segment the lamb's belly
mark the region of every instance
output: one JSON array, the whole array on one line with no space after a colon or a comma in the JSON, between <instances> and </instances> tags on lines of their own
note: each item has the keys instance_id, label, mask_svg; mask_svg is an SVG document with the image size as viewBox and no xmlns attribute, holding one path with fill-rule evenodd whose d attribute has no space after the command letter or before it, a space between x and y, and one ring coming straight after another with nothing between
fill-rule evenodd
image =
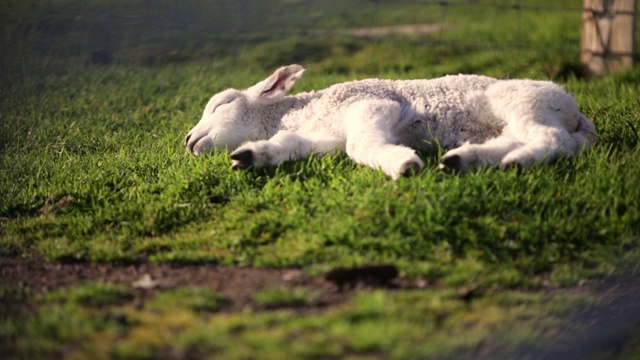
<instances>
[{"instance_id":1,"label":"lamb's belly","mask_svg":"<svg viewBox=\"0 0 640 360\"><path fill-rule=\"evenodd\" d=\"M397 134L399 142L410 147L423 150L433 150L439 146L449 149L461 146L464 142L478 143L482 143L491 138L498 136L504 127L504 123L498 119L492 118L489 116L479 117L470 110L460 109L451 109L444 112L438 112L439 116L432 113L415 114L418 115L405 127Z\"/></svg>"},{"instance_id":2,"label":"lamb's belly","mask_svg":"<svg viewBox=\"0 0 640 360\"><path fill-rule=\"evenodd\" d=\"M480 127L476 129L462 128L457 129L453 132L449 131L436 131L436 137L440 145L444 148L449 149L455 148L460 146L467 142L474 143L483 143L489 139L496 137L500 134L500 129L489 127Z\"/></svg>"}]
</instances>

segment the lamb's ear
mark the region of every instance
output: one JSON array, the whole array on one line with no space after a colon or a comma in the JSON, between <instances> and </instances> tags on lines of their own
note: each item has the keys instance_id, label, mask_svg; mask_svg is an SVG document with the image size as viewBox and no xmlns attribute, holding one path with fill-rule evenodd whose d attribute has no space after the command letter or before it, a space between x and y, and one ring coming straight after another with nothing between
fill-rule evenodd
<instances>
[{"instance_id":1,"label":"lamb's ear","mask_svg":"<svg viewBox=\"0 0 640 360\"><path fill-rule=\"evenodd\" d=\"M287 92L292 88L295 83L303 74L305 70L301 65L290 65L279 68L271 76L248 89L249 94L258 102L267 105L275 103L283 99Z\"/></svg>"}]
</instances>

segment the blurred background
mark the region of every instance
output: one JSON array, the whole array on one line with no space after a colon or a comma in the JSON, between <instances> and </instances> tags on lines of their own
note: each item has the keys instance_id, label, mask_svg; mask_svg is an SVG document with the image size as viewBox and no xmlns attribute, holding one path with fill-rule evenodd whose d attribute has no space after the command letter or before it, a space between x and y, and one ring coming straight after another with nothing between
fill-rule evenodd
<instances>
[{"instance_id":1,"label":"blurred background","mask_svg":"<svg viewBox=\"0 0 640 360\"><path fill-rule=\"evenodd\" d=\"M358 73L402 75L414 71L428 75L462 72L482 73L499 76L518 75L555 78L581 74L577 70L580 58L580 36L582 1L576 0L288 0L263 1L259 0L139 0L117 1L82 0L3 0L0 4L2 78L6 81L33 71L52 71L63 64L155 66L188 62L208 62L269 70L287 63L301 63L320 72L340 74Z\"/></svg>"}]
</instances>

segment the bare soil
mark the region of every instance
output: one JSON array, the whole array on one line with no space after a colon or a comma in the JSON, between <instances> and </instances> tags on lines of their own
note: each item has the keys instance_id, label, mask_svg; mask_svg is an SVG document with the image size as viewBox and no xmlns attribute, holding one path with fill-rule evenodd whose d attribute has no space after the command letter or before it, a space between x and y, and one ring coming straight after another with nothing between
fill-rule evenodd
<instances>
[{"instance_id":1,"label":"bare soil","mask_svg":"<svg viewBox=\"0 0 640 360\"><path fill-rule=\"evenodd\" d=\"M272 269L214 265L212 264L176 266L148 262L132 265L118 265L98 263L70 263L49 261L41 256L37 255L28 258L0 257L0 285L25 288L32 293L41 293L86 282L97 281L114 284L125 284L137 289L138 300L144 301L159 290L190 286L207 287L226 298L225 310L232 311L249 307L259 310L263 306L254 302L252 295L263 289L274 287L293 287L306 289L314 293L314 300L300 307L304 308L322 308L344 302L355 289L376 287L395 288L416 288L425 286L425 282L421 280L409 280L397 277L398 273L394 266L346 269L335 269L326 276L311 276L298 269Z\"/></svg>"}]
</instances>

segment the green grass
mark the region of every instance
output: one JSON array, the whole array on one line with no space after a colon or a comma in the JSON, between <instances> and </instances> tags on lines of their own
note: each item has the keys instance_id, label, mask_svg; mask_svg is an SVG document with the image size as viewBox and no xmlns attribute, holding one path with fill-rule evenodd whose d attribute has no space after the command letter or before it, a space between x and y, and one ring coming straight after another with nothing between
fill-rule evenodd
<instances>
[{"instance_id":1,"label":"green grass","mask_svg":"<svg viewBox=\"0 0 640 360\"><path fill-rule=\"evenodd\" d=\"M184 153L182 138L195 122L208 93L201 90L200 73L219 73L200 64L149 69L109 68L85 68L41 81L39 94L32 94L27 104L23 98L7 100L6 111L3 133L8 135L2 158L0 217L4 217L0 245L4 252L18 254L36 250L53 259L128 262L147 257L155 261L179 263L207 262L274 267L302 266L318 272L337 266L388 262L396 264L410 276L423 276L451 283L475 281L499 282L509 286L536 286L538 274L550 274L571 282L582 276L604 274L633 265L622 262L618 255L635 256L638 234L639 169L631 164L637 163L638 85L614 78L590 82L571 81L567 84L588 116L594 119L602 141L585 156L519 172L489 169L462 176L441 174L436 169L438 154L424 154L428 169L414 178L391 182L380 172L355 165L345 156L315 158L254 172L232 172L226 152L198 158ZM317 83L332 82L341 76L313 77L313 66L301 88L315 88Z\"/></svg>"},{"instance_id":2,"label":"green grass","mask_svg":"<svg viewBox=\"0 0 640 360\"><path fill-rule=\"evenodd\" d=\"M160 293L157 299L138 309L129 304L105 304L97 306L65 294L57 297L66 300L46 303L37 314L2 330L5 336L15 336L10 348L18 357L38 358L53 354L76 358L84 358L93 356L127 358L165 357L168 345L173 349L171 353L200 358L209 353L227 359L276 359L285 357L306 358L324 358L365 357L399 359L406 358L457 358L474 350L480 341L490 342L496 357L512 354L522 348L545 349L563 341L568 333L557 330L562 320L596 304L593 298L562 293L547 295L512 292L485 296L471 304L459 299L454 292L446 290L390 293L381 291L360 294L345 304L318 314L300 314L290 310L281 310L266 312L216 313L200 306L176 306L180 304L194 304L193 293L215 297L209 290L193 289L189 292L177 291L172 294ZM570 334L581 334L585 329L580 325L567 325Z\"/></svg>"},{"instance_id":3,"label":"green grass","mask_svg":"<svg viewBox=\"0 0 640 360\"><path fill-rule=\"evenodd\" d=\"M273 287L271 288L266 288L254 294L253 299L259 304L269 308L284 307L299 306L307 304L314 298L314 294L302 288L286 287Z\"/></svg>"},{"instance_id":4,"label":"green grass","mask_svg":"<svg viewBox=\"0 0 640 360\"><path fill-rule=\"evenodd\" d=\"M39 252L50 260L131 263L143 260L176 264L212 263L275 268L298 267L317 275L335 267L382 263L395 265L408 277L423 277L442 290L361 293L342 307L303 317L289 310L253 313L217 313L226 300L206 289L183 289L161 292L141 310L130 306L131 290L118 285L88 284L40 298L24 289L0 287L3 301L27 300L38 306L30 315L3 315L0 339L19 339L14 353L46 358L64 345L78 357L102 351L117 357L155 357L174 350L178 354L221 354L229 358L276 358L289 352L302 357L453 357L488 340L499 351L515 351L516 344L551 340L557 325L591 302L574 295L541 295L542 284L573 285L584 279L637 274L640 255L639 171L640 68L588 82L570 77L564 84L599 130L600 142L583 156L521 171L488 169L461 176L437 172L438 153L422 153L427 169L417 176L393 182L377 171L356 165L344 156L318 157L257 171L231 171L228 153L197 157L184 153L183 136L194 126L210 95L227 87L245 88L269 75L274 67L299 61L309 69L295 91L320 89L336 82L366 77L423 78L461 72L507 77L549 78L549 68L578 62L578 53L546 46L578 47L580 14L571 12L525 13L489 8L451 7L445 19L452 29L424 38L396 37L371 41L346 37L311 38L287 33L292 28L274 28L280 14L248 33L211 35L208 23L193 21L200 33L165 30L162 42L147 30L138 34L126 25L104 45L117 59L110 67L87 64L90 43L100 43L102 20L75 19L76 28L62 28L48 40L40 35L56 24L67 24L64 11L56 15L3 12L3 50L3 71L0 95L0 256L27 256ZM313 25L318 28L351 28L368 25L374 11L377 25L441 21L441 6L422 12L388 4L361 12L351 11L357 4L324 8ZM268 289L253 296L268 308L307 303L314 295L290 289ZM499 290L468 305L451 295L461 285ZM184 56L178 61L159 56L176 45ZM153 65L135 59L130 49L144 48ZM493 48L448 46L446 42L493 44ZM268 31L289 34L266 42ZM82 11L108 11L91 2ZM128 14L141 5L132 2L131 9L110 9ZM304 2L294 6L292 13L303 11ZM60 8L77 6L70 0Z\"/></svg>"},{"instance_id":5,"label":"green grass","mask_svg":"<svg viewBox=\"0 0 640 360\"><path fill-rule=\"evenodd\" d=\"M184 308L197 312L215 312L221 309L226 301L225 297L203 288L188 287L186 288L179 288L172 291L164 291L156 295L154 299L150 303L146 304L149 309L156 309L159 311L166 311L167 309Z\"/></svg>"}]
</instances>

